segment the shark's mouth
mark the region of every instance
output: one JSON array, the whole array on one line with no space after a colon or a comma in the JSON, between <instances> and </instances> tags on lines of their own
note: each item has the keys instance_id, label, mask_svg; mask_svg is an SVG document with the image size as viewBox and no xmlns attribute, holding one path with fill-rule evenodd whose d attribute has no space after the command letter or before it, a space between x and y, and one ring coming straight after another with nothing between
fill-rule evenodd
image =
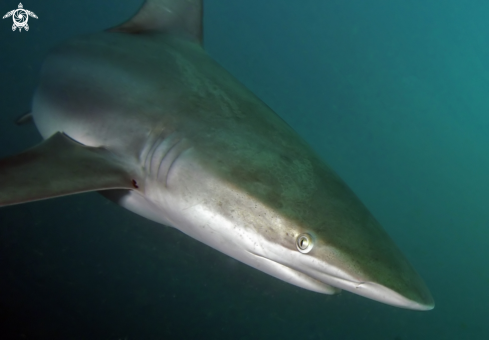
<instances>
[{"instance_id":1,"label":"shark's mouth","mask_svg":"<svg viewBox=\"0 0 489 340\"><path fill-rule=\"evenodd\" d=\"M306 276L310 279L318 282L327 287L330 287L331 291L329 294L337 293L343 289L351 292L380 302L398 307L415 310L430 310L434 308L434 304L432 302L425 303L414 301L378 283L369 281L353 280L335 275L330 273L320 271L313 268L300 268L272 259L266 257L249 251L250 254L267 261L272 262L276 265L286 268L301 275Z\"/></svg>"},{"instance_id":2,"label":"shark's mouth","mask_svg":"<svg viewBox=\"0 0 489 340\"><path fill-rule=\"evenodd\" d=\"M318 279L305 272L292 267L291 266L258 254L249 251L247 252L264 263L265 263L267 267L272 267L273 273L263 267L257 268L275 277L305 289L314 291L316 292L330 295L339 293L341 289L331 285L323 280Z\"/></svg>"},{"instance_id":3,"label":"shark's mouth","mask_svg":"<svg viewBox=\"0 0 489 340\"><path fill-rule=\"evenodd\" d=\"M289 268L289 269L310 277L310 278L331 286L335 287L339 290L344 289L350 290L345 287L352 287L359 288L368 282L362 281L357 281L338 276L330 273L322 272L318 270L311 268L305 268L308 270L304 270L304 268L299 268L296 266L292 266L283 262L260 255L253 252L248 252L257 257L273 262L278 265Z\"/></svg>"}]
</instances>

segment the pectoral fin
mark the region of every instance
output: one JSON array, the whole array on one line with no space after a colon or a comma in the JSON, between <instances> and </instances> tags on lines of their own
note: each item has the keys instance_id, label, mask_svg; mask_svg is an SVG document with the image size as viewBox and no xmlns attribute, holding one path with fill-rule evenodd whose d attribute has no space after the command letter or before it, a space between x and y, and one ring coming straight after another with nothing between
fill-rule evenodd
<instances>
[{"instance_id":1,"label":"pectoral fin","mask_svg":"<svg viewBox=\"0 0 489 340\"><path fill-rule=\"evenodd\" d=\"M110 152L102 148L96 148L84 146L72 140L64 134L58 132L54 135L40 144L20 154L0 160L0 206L10 205L84 192L111 189L134 189L138 187L131 170L120 161Z\"/></svg>"}]
</instances>

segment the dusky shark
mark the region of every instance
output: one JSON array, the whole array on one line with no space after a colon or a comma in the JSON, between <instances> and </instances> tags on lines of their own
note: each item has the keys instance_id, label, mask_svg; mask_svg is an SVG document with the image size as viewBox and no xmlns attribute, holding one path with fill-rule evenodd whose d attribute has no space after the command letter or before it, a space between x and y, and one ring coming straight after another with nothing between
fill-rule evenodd
<instances>
[{"instance_id":1,"label":"dusky shark","mask_svg":"<svg viewBox=\"0 0 489 340\"><path fill-rule=\"evenodd\" d=\"M209 56L202 47L202 0L147 0L133 18L119 26L104 32L71 39L54 49L46 59L32 105L32 116L44 142L22 153L0 161L0 207L95 190L129 210L149 219L174 228L248 265L294 285L319 293L332 294L345 290L394 306L416 310L434 309L434 301L426 285L384 230L351 190L315 153L292 128Z\"/></svg>"}]
</instances>

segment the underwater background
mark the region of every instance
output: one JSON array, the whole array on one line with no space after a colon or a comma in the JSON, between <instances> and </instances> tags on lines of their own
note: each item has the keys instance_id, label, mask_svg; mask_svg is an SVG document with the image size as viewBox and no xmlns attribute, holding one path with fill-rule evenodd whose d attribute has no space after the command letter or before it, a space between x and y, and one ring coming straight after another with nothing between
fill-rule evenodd
<instances>
[{"instance_id":1,"label":"underwater background","mask_svg":"<svg viewBox=\"0 0 489 340\"><path fill-rule=\"evenodd\" d=\"M119 207L95 193L60 198L0 209L0 339L374 339L404 340L447 339L489 339L489 92L489 2L485 0L301 0L205 0L205 48L213 57L285 119L336 170L374 214L427 283L435 299L436 309L424 313L395 308L345 292L335 296L326 296L300 289L252 269L174 230L149 221ZM13 121L29 109L42 61L50 49L67 38L112 27L130 18L141 5L142 0L64 0L23 1L23 5L40 19L29 18L30 31L11 32L12 18L0 20L0 158L16 153L42 141L33 124L17 127ZM18 7L17 1L5 0L0 3L0 15Z\"/></svg>"}]
</instances>

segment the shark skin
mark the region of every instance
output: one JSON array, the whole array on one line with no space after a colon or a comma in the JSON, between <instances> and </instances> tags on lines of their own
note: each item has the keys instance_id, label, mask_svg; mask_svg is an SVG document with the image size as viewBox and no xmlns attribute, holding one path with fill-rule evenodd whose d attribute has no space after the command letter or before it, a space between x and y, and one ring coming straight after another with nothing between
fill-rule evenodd
<instances>
[{"instance_id":1,"label":"shark skin","mask_svg":"<svg viewBox=\"0 0 489 340\"><path fill-rule=\"evenodd\" d=\"M202 1L166 0L149 0L133 18L115 29L71 39L54 49L45 61L32 107L33 119L45 142L25 152L0 161L0 206L89 191L98 191L121 206L149 219L174 228L248 265L294 285L320 293L331 294L344 290L390 305L415 310L434 309L434 301L426 285L381 226L344 182L313 151L298 134L265 104L211 58L202 47Z\"/></svg>"}]
</instances>

